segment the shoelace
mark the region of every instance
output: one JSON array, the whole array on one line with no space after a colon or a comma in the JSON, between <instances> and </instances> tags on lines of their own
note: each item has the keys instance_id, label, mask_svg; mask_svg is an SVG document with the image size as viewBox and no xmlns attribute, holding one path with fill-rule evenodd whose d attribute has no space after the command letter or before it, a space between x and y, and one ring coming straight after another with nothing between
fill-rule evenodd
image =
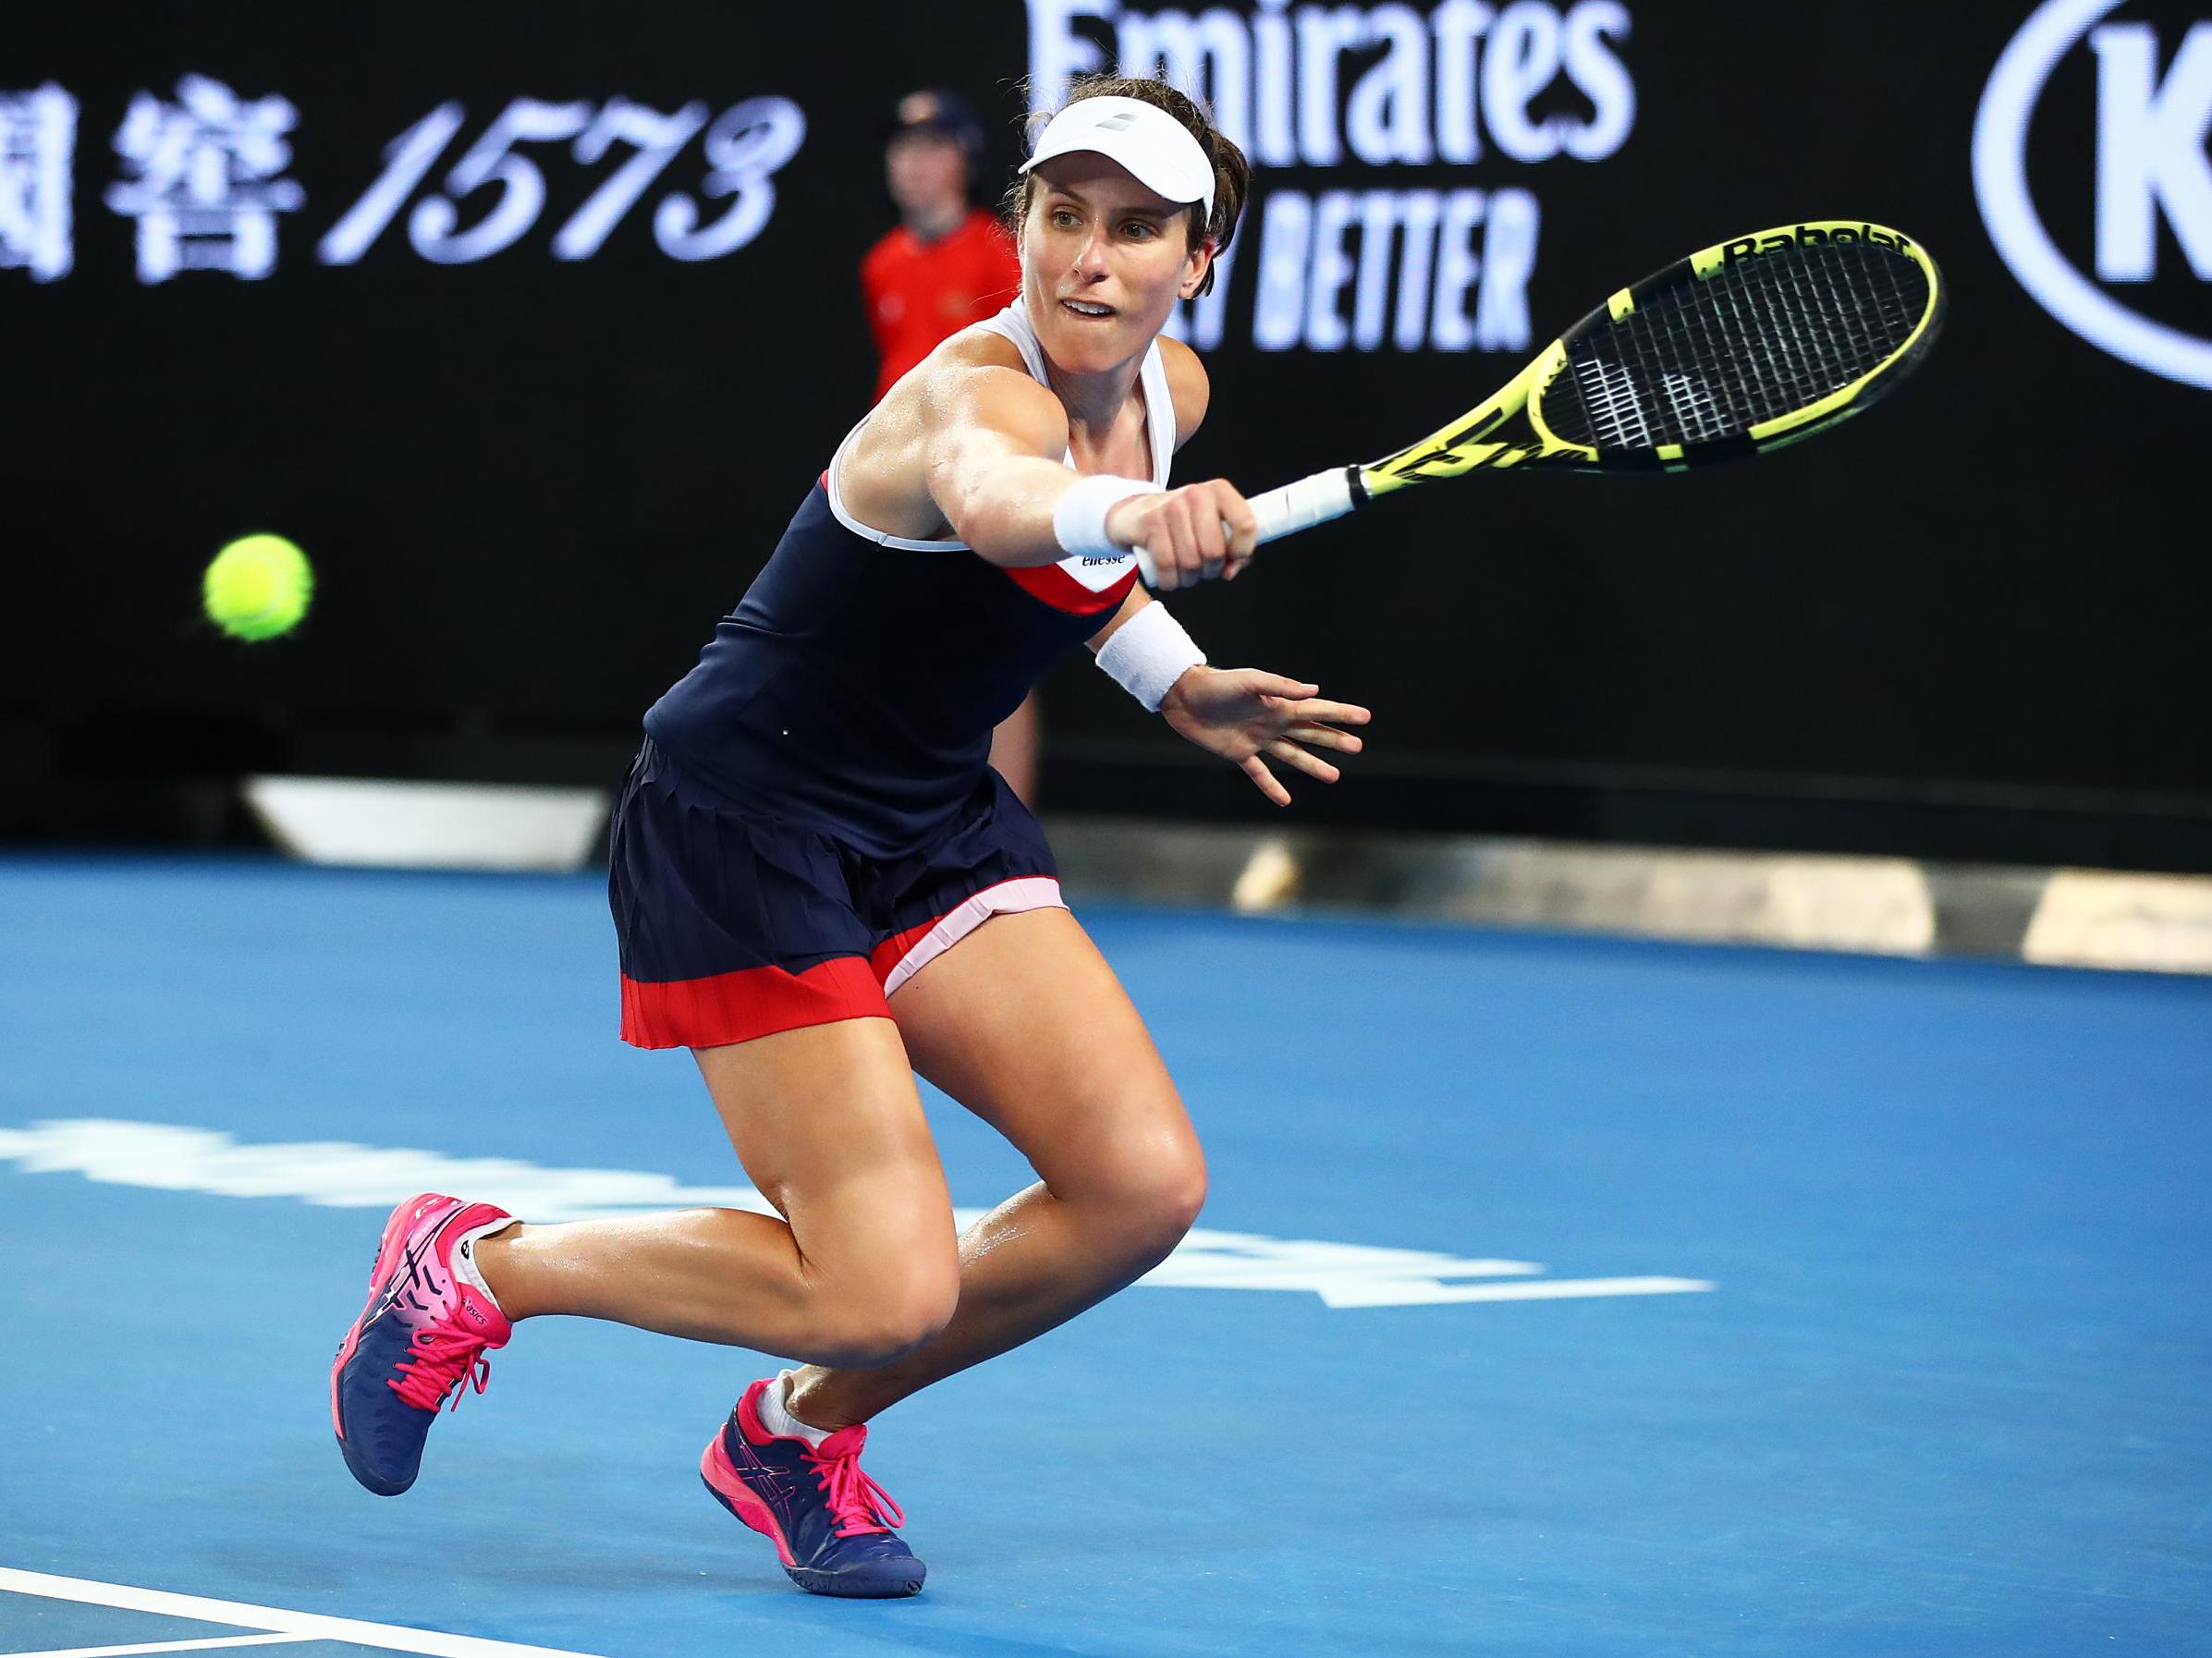
<instances>
[{"instance_id":1,"label":"shoelace","mask_svg":"<svg viewBox=\"0 0 2212 1658\"><path fill-rule=\"evenodd\" d=\"M813 1446L803 1451L804 1459L815 1469L837 1523L837 1535L843 1538L886 1532L905 1524L906 1517L886 1491L859 1466L859 1449L839 1456L825 1457Z\"/></svg>"},{"instance_id":2,"label":"shoelace","mask_svg":"<svg viewBox=\"0 0 2212 1658\"><path fill-rule=\"evenodd\" d=\"M414 1333L409 1357L395 1365L404 1379L390 1379L387 1384L409 1406L436 1412L444 1403L448 1393L452 1394L451 1408L456 1409L468 1389L457 1385L466 1380L479 1395L487 1389L490 1362L482 1356L488 1343L458 1329L426 1325Z\"/></svg>"}]
</instances>

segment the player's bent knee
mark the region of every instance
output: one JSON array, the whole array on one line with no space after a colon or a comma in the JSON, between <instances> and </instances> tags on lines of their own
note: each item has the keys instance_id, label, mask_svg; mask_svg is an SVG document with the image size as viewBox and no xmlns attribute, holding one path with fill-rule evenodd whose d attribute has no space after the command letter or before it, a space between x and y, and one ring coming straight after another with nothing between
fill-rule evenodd
<instances>
[{"instance_id":1,"label":"player's bent knee","mask_svg":"<svg viewBox=\"0 0 2212 1658\"><path fill-rule=\"evenodd\" d=\"M1164 1143L1149 1139L1130 1143L1102 1174L1102 1180L1088 1195L1111 1214L1114 1235L1127 1243L1132 1253L1163 1259L1185 1237L1198 1218L1207 1196L1207 1174L1204 1157L1196 1143L1186 1136Z\"/></svg>"},{"instance_id":2,"label":"player's bent knee","mask_svg":"<svg viewBox=\"0 0 2212 1658\"><path fill-rule=\"evenodd\" d=\"M1188 1159L1158 1171L1149 1186L1142 1212L1145 1227L1163 1255L1179 1243L1196 1223L1207 1196L1207 1177L1204 1159L1193 1151Z\"/></svg>"},{"instance_id":3,"label":"player's bent knee","mask_svg":"<svg viewBox=\"0 0 2212 1658\"><path fill-rule=\"evenodd\" d=\"M824 1319L810 1360L825 1365L865 1368L887 1363L933 1339L951 1320L959 1299L958 1263L954 1257L947 1271L907 1270L887 1273L868 1285L829 1290L824 1298Z\"/></svg>"},{"instance_id":4,"label":"player's bent knee","mask_svg":"<svg viewBox=\"0 0 2212 1658\"><path fill-rule=\"evenodd\" d=\"M949 1321L952 1308L923 1303L907 1306L887 1307L842 1319L810 1359L824 1366L865 1369L887 1364L924 1345L940 1332Z\"/></svg>"}]
</instances>

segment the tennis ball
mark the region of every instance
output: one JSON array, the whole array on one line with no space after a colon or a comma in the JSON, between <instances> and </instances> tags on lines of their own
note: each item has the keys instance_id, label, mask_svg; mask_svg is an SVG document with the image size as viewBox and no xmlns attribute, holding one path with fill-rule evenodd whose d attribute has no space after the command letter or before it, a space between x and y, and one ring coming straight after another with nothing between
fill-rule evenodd
<instances>
[{"instance_id":1,"label":"tennis ball","mask_svg":"<svg viewBox=\"0 0 2212 1658\"><path fill-rule=\"evenodd\" d=\"M281 635L297 624L308 608L313 587L312 568L298 546L281 536L263 533L246 536L225 546L208 566L203 578L203 602L207 616L227 634L242 640L260 640Z\"/></svg>"}]
</instances>

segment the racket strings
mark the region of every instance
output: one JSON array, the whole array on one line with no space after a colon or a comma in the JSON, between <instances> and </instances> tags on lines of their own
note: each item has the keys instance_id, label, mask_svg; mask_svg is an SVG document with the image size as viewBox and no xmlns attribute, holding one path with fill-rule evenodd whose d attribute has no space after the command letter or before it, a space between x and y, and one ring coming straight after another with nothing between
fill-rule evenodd
<instances>
[{"instance_id":1,"label":"racket strings","mask_svg":"<svg viewBox=\"0 0 2212 1658\"><path fill-rule=\"evenodd\" d=\"M1710 442L1798 411L1864 377L1891 357L1911 335L1929 303L1927 280L1918 262L1876 244L1815 244L1731 262L1712 275L1641 298L1633 313L1569 342L1570 372L1559 375L1543 397L1544 421L1560 438L1608 452Z\"/></svg>"},{"instance_id":2,"label":"racket strings","mask_svg":"<svg viewBox=\"0 0 2212 1658\"><path fill-rule=\"evenodd\" d=\"M1908 337L1926 299L1924 282L1919 304L1910 302L1900 271L1920 272L1911 261L1865 244L1815 245L1776 259L1773 270L1760 269L1767 261L1740 262L1696 288L1666 296L1674 337L1640 340L1647 359L1676 354L1686 339L1707 365L1720 365L1737 430L1795 411L1870 372Z\"/></svg>"}]
</instances>

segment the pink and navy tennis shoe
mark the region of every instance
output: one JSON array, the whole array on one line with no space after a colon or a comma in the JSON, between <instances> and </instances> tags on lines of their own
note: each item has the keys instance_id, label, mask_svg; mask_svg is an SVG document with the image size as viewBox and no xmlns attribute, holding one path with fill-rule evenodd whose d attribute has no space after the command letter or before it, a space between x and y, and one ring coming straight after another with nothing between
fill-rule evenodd
<instances>
[{"instance_id":1,"label":"pink and navy tennis shoe","mask_svg":"<svg viewBox=\"0 0 2212 1658\"><path fill-rule=\"evenodd\" d=\"M817 1448L803 1438L772 1435L759 1419L758 1401L776 1378L753 1382L702 1457L702 1476L711 1494L747 1527L770 1538L790 1579L812 1593L853 1598L888 1598L913 1594L922 1588L927 1568L892 1530L906 1519L888 1493L858 1466L868 1431L859 1424L832 1432Z\"/></svg>"},{"instance_id":2,"label":"pink and navy tennis shoe","mask_svg":"<svg viewBox=\"0 0 2212 1658\"><path fill-rule=\"evenodd\" d=\"M399 1495L415 1481L427 1432L449 1396L457 1408L465 1382L483 1393L490 1372L484 1350L506 1345L513 1327L493 1301L457 1274L453 1264L456 1249L467 1250L470 1235L511 1218L501 1208L424 1193L399 1204L385 1226L365 1306L337 1349L332 1371L332 1411L338 1443L348 1467L361 1485L381 1495Z\"/></svg>"}]
</instances>

